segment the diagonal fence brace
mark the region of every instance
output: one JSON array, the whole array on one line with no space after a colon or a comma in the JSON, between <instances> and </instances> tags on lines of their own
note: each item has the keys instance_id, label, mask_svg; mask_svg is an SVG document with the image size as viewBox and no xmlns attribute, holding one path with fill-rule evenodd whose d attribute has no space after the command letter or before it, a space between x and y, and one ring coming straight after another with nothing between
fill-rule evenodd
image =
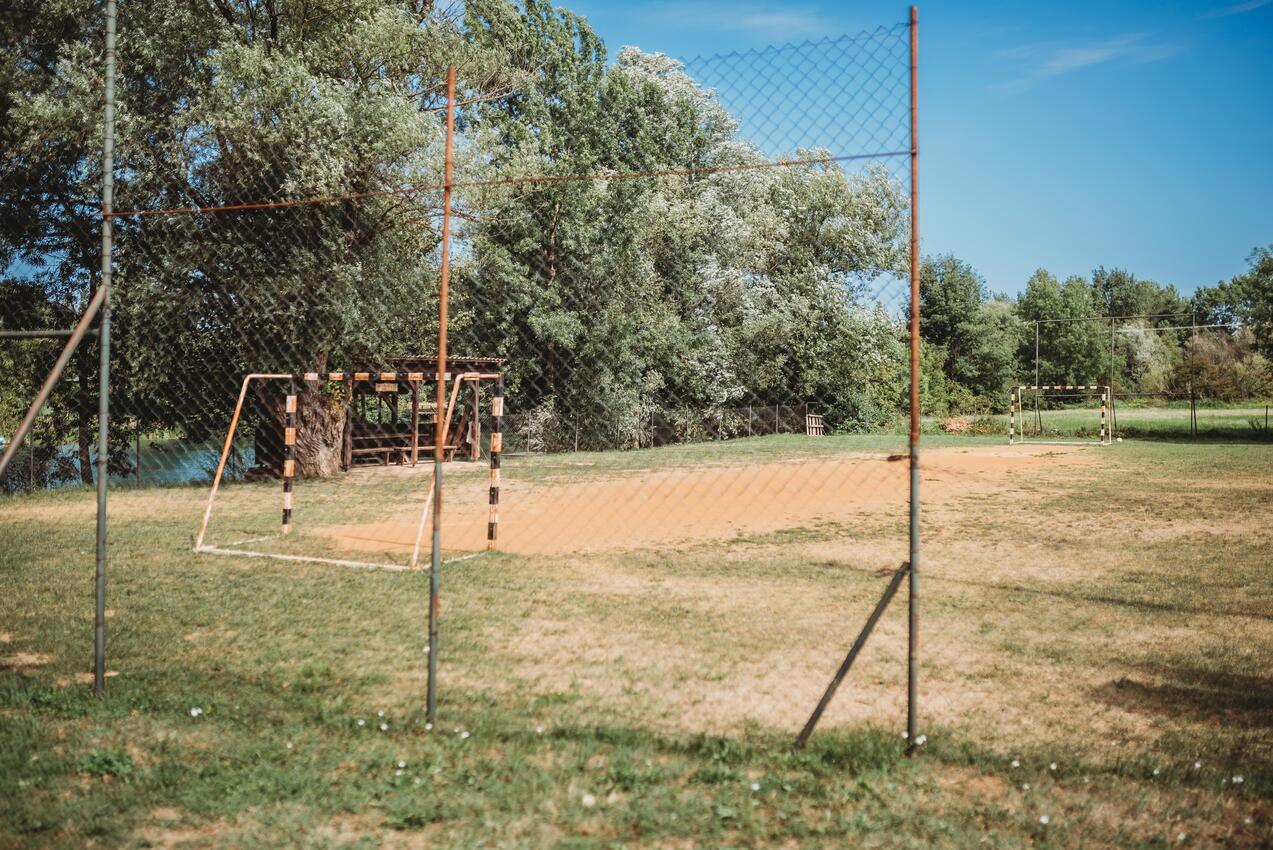
<instances>
[{"instance_id":1,"label":"diagonal fence brace","mask_svg":"<svg viewBox=\"0 0 1273 850\"><path fill-rule=\"evenodd\" d=\"M910 572L911 566L910 562L903 562L893 575L878 602L828 686L822 697L795 741L794 748L798 750L804 747L825 710L865 644L879 619L896 593L902 581Z\"/></svg>"}]
</instances>

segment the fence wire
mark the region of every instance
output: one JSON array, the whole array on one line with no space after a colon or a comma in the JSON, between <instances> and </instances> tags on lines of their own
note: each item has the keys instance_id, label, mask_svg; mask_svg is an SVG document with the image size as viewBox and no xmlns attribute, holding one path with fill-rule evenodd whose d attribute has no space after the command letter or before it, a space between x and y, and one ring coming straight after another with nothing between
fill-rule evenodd
<instances>
[{"instance_id":1,"label":"fence wire","mask_svg":"<svg viewBox=\"0 0 1273 850\"><path fill-rule=\"evenodd\" d=\"M1179 315L1104 323L1057 298L991 304L986 379L960 385L944 370L957 348L925 339L921 410L911 402L912 144L912 22L837 38L682 60L628 46L612 52L581 18L540 1L472 0L455 6L366 0L350 4L122 4L115 184L109 435L112 541L132 559L119 577L205 598L251 571L277 577L276 591L209 645L252 647L208 662L210 683L322 654L333 688L322 713L371 699L418 714L426 663L439 667L441 718L499 713L541 734L550 726L796 736L867 622L874 628L818 727L857 730L865 754L907 733L908 709L918 705L922 738L954 738L943 764L959 797L1027 810L1029 792L1104 762L1121 781L1197 718L1224 748L1265 753L1256 705L1221 735L1212 721L1235 686L1166 649L1221 616L1254 643L1259 597L1204 603L1176 577L1178 541L1216 520L1149 462L1133 488L1103 464L1115 447L1028 445L1100 437L1269 437L1268 363L1246 329L1182 327ZM0 437L10 438L101 282L99 51L92 28L59 53L63 21L38 19L22 48L31 99L1 105L0 140L14 154L0 181ZM101 348L89 333L0 481L0 523L65 555L75 487L95 484ZM909 421L920 412L938 447L925 451L925 606L918 703L908 701L908 611L900 598L867 619L908 577ZM1054 396L1017 411L1027 444L1007 444L1009 386L1113 386L1107 424L1095 398ZM430 550L436 451L443 455L445 512L440 528L441 602L421 588ZM326 593L345 567L405 573L345 578L333 599L298 594L292 583ZM138 596L121 598L115 623L145 625ZM971 772L1001 756L1011 785ZM348 630L326 644L311 640L315 622ZM426 655L425 620L436 613L442 634ZM448 146L448 70L458 79ZM258 630L279 641L250 662ZM1209 460L1179 456L1202 482ZM444 310L449 351L439 365ZM1160 612L1200 619L1155 623Z\"/></svg>"},{"instance_id":2,"label":"fence wire","mask_svg":"<svg viewBox=\"0 0 1273 850\"><path fill-rule=\"evenodd\" d=\"M894 569L906 557L907 453L910 229L910 28L904 24L839 38L684 60L627 47L611 55L581 19L540 4L476 3L410 14L387 4L368 16L305 21L284 9L269 34L228 6L224 22L152 19L123 8L112 293L110 476L114 487L181 487L191 495L191 534L206 551L400 568L418 561L424 533L438 420L445 422L447 512L441 542L448 561L495 548L498 557L566 560L599 580L640 557L649 582L660 562L691 573L727 545L741 569L758 555L774 559L729 606L787 620L808 614L805 634L782 647L783 661L731 659L733 697L720 699L712 682L689 678L715 639L663 655L686 684L685 698L662 711L680 725L711 729L759 719L798 729L885 581L873 578L831 600L800 597L755 607L755 595L793 569L779 544L807 527L830 542L858 523L873 542L852 552L875 569ZM3 329L68 328L96 286L98 222L90 204L45 208L39 231L6 233ZM97 343L84 342L2 485L10 493L93 481ZM3 339L0 432L11 433L63 340ZM610 676L632 646L604 644L572 662L595 704L636 712L621 680L645 694L667 670L644 664ZM447 65L457 66L445 403L437 404ZM525 631L605 631L572 596L577 623L552 610L527 619ZM904 674L894 669L888 699L838 710L898 725ZM87 132L66 141L66 158L87 164L80 197L92 198L97 139ZM775 637L759 626L736 635L739 645ZM169 42L161 56L144 52L158 38Z\"/></svg>"}]
</instances>

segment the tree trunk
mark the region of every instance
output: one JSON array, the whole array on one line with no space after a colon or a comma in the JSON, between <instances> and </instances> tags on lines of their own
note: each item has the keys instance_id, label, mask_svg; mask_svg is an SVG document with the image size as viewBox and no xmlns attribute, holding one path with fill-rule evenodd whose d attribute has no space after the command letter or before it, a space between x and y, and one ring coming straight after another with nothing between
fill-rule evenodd
<instances>
[{"instance_id":1,"label":"tree trunk","mask_svg":"<svg viewBox=\"0 0 1273 850\"><path fill-rule=\"evenodd\" d=\"M87 345L81 344L77 353L78 390L76 403L78 432L77 437L80 479L84 485L91 485L95 482L91 454L94 435L91 426L91 400L89 396Z\"/></svg>"},{"instance_id":2,"label":"tree trunk","mask_svg":"<svg viewBox=\"0 0 1273 850\"><path fill-rule=\"evenodd\" d=\"M89 346L82 340L76 352L76 364L78 391L76 396L78 457L81 482L86 485L94 485L94 472L91 455L93 442L92 415L93 400L89 394L89 375L90 367ZM91 264L84 261L89 270L89 300L95 296L98 286L98 277ZM93 256L92 247L81 243L80 250L84 257Z\"/></svg>"},{"instance_id":3,"label":"tree trunk","mask_svg":"<svg viewBox=\"0 0 1273 850\"><path fill-rule=\"evenodd\" d=\"M296 477L326 477L341 471L347 418L346 413L348 402L343 395L332 397L326 396L321 390L306 383L297 382L298 408L296 422L297 433L295 447ZM257 437L257 464L281 475L282 455L273 446L281 447L285 416L285 394L274 390L261 399L269 420L261 427L270 427L274 433L264 439Z\"/></svg>"},{"instance_id":4,"label":"tree trunk","mask_svg":"<svg viewBox=\"0 0 1273 850\"><path fill-rule=\"evenodd\" d=\"M342 396L329 397L310 385L300 385L298 395L297 438L296 448L297 474L303 477L322 477L334 475L341 470L346 419L346 404Z\"/></svg>"}]
</instances>

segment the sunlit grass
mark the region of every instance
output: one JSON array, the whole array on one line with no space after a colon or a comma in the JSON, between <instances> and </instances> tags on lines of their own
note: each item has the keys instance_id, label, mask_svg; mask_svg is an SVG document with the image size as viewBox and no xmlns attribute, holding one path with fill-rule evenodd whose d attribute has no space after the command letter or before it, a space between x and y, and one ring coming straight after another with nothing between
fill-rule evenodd
<instances>
[{"instance_id":1,"label":"sunlit grass","mask_svg":"<svg viewBox=\"0 0 1273 850\"><path fill-rule=\"evenodd\" d=\"M1268 581L1273 521L1273 448L1129 441L1084 463L1025 465L1004 475L998 492L925 505L921 721L927 740L917 758L904 757L905 606L890 609L806 753L788 745L905 549L904 516L824 522L712 544L572 557L485 556L443 571L440 723L430 731L423 716L426 576L196 555L189 550L208 491L199 487L132 489L112 497L108 699L91 697L93 493L78 489L0 500L0 846L342 846L673 847L1268 846L1273 775L1273 592ZM897 437L802 439L794 435L632 452L509 458L506 469L544 484L697 464L740 464L897 449ZM387 472L298 484L298 512L307 523L378 513L420 496L422 476ZM282 496L276 482L229 486L217 517L273 530ZM925 446L1006 449L1002 438L925 437ZM453 485L481 487L484 469L454 466Z\"/></svg>"}]
</instances>

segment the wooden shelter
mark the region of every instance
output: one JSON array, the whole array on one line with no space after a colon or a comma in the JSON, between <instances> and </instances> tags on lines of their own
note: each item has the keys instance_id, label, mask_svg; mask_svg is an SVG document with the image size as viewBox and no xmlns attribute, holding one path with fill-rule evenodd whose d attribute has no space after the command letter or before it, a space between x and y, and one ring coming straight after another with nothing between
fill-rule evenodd
<instances>
[{"instance_id":1,"label":"wooden shelter","mask_svg":"<svg viewBox=\"0 0 1273 850\"><path fill-rule=\"evenodd\" d=\"M365 380L351 380L351 402L347 409L342 448L342 468L347 470L359 466L416 463L421 456L432 457L437 424L436 396L437 356L407 355L391 359L393 380L383 379L390 373L370 372ZM447 358L448 409L442 413L448 423L444 457L448 461L460 456L473 460L480 459L482 442L480 407L480 383L502 373L505 358L452 356ZM424 385L431 389L422 395Z\"/></svg>"}]
</instances>

